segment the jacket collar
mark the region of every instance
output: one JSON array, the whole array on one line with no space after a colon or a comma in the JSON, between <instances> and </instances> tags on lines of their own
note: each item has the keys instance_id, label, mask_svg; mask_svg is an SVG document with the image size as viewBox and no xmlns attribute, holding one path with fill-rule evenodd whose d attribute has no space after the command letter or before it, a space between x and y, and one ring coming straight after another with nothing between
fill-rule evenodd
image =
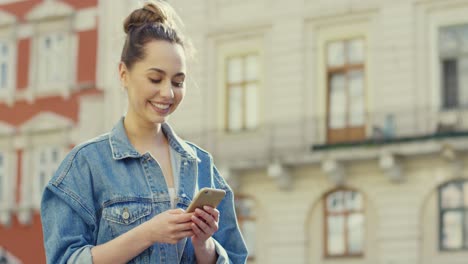
<instances>
[{"instance_id":1,"label":"jacket collar","mask_svg":"<svg viewBox=\"0 0 468 264\"><path fill-rule=\"evenodd\" d=\"M114 127L111 131L109 135L109 143L111 147L112 155L114 160L118 160L128 158L137 158L142 156L133 146L130 142L127 136L124 126L124 116L119 121ZM168 123L162 123L162 130L168 139L169 145L178 153L182 156L190 159L199 161L199 160L194 149L185 142L185 141L178 137Z\"/></svg>"}]
</instances>

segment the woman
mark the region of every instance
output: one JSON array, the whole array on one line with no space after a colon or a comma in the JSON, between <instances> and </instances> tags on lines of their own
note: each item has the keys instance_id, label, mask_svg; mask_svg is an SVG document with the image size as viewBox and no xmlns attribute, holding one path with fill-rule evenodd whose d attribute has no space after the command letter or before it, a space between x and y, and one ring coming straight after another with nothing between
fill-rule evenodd
<instances>
[{"instance_id":1,"label":"woman","mask_svg":"<svg viewBox=\"0 0 468 264\"><path fill-rule=\"evenodd\" d=\"M180 139L166 122L169 116L177 109L185 94L186 62L186 45L173 20L176 16L166 3L160 1L145 4L143 8L135 10L124 20L124 30L127 35L119 66L119 76L128 96L128 112L110 132L77 146L68 154L47 186L43 194L41 212L45 244L47 263L196 263L245 263L247 252L236 220L232 191L218 172L209 153L190 143ZM226 190L226 196L217 208L205 207L189 214L184 211L190 203L198 189L203 187L217 188Z\"/></svg>"}]
</instances>

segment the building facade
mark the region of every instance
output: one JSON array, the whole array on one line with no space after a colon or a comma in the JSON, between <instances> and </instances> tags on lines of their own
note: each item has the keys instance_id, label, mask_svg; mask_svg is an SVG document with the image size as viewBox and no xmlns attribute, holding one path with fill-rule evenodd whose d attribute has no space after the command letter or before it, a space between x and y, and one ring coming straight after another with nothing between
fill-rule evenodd
<instances>
[{"instance_id":1,"label":"building facade","mask_svg":"<svg viewBox=\"0 0 468 264\"><path fill-rule=\"evenodd\" d=\"M468 18L468 0L404 0L398 1L352 0L327 1L323 0L254 0L212 0L198 1L194 4L174 0L170 1L180 13L197 50L197 55L191 66L193 84L189 85L184 105L172 121L183 135L204 147L214 155L215 162L236 191L239 220L251 252L250 263L304 263L457 264L466 263L468 258L468 170L467 166L468 128Z\"/></svg>"},{"instance_id":2,"label":"building facade","mask_svg":"<svg viewBox=\"0 0 468 264\"><path fill-rule=\"evenodd\" d=\"M387 1L365 0L202 0L192 1L170 0L184 21L186 34L192 39L196 52L190 63L186 98L169 122L180 135L210 151L219 169L235 190L239 222L250 251L249 263L380 264L463 264L468 258L468 11L468 0L407 0ZM112 1L32 0L28 1L4 1L0 6L0 199L0 243L10 260L33 264L44 257L38 211L40 190L60 159L73 145L109 129L125 111L126 97L118 82L117 67L124 38L122 22L126 15L142 2L132 0Z\"/></svg>"},{"instance_id":3,"label":"building facade","mask_svg":"<svg viewBox=\"0 0 468 264\"><path fill-rule=\"evenodd\" d=\"M80 1L70 0L65 1L32 0L28 1L0 1L0 259L9 263L45 263L45 258L39 212L40 201L43 188L66 154L72 147L88 137L102 131L103 91L97 85L96 78L98 26L97 21L97 0Z\"/></svg>"}]
</instances>

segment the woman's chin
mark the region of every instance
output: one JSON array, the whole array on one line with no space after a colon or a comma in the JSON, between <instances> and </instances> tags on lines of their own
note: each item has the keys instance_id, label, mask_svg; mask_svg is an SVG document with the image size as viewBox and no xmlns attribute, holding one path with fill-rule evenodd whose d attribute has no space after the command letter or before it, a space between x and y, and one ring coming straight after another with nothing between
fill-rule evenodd
<instances>
[{"instance_id":1,"label":"woman's chin","mask_svg":"<svg viewBox=\"0 0 468 264\"><path fill-rule=\"evenodd\" d=\"M154 115L147 119L152 123L159 124L166 122L168 120L168 116L167 115L165 116L154 116Z\"/></svg>"}]
</instances>

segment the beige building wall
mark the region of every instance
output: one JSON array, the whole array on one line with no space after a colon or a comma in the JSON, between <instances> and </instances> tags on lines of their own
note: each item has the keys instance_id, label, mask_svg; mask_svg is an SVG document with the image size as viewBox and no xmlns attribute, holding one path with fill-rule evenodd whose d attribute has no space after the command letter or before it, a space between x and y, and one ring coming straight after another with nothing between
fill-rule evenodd
<instances>
[{"instance_id":1,"label":"beige building wall","mask_svg":"<svg viewBox=\"0 0 468 264\"><path fill-rule=\"evenodd\" d=\"M342 263L350 264L359 263L404 263L408 264L419 263L423 264L442 263L458 264L465 263L468 256L468 252L456 253L441 253L438 249L438 210L436 198L438 185L452 179L456 179L451 169L451 164L443 160L437 154L425 157L416 157L404 161L406 181L399 183L392 183L379 167L376 160L349 162L347 166L347 178L345 186L361 191L365 199L365 255L361 258L324 258L323 195L336 187L318 165L306 165L296 166L291 169L293 183L290 191L281 191L264 170L249 171L240 175L240 193L254 197L258 204L257 259L254 263ZM462 177L468 179L468 171L465 167ZM467 160L465 155L464 164Z\"/></svg>"},{"instance_id":2,"label":"beige building wall","mask_svg":"<svg viewBox=\"0 0 468 264\"><path fill-rule=\"evenodd\" d=\"M256 201L256 258L248 263L358 264L461 264L467 262L468 252L439 252L439 218L437 200L437 187L451 179L468 178L468 137L421 140L401 143L311 150L312 145L326 144L326 91L325 46L330 41L353 37L363 37L366 43L365 80L365 110L370 114L366 120L366 136L370 137L374 126L382 126L386 113L397 114L396 133L399 137L430 135L439 121L452 113L440 111L440 79L437 48L437 31L440 26L468 22L468 0L404 0L388 1L366 0L289 0L200 0L194 1L172 0L172 4L183 19L197 52L189 68L190 79L185 100L170 122L182 136L202 146L213 154L217 165L235 188L238 195L247 195ZM324 258L323 195L339 186L349 187L361 192L365 199L365 248L363 258ZM224 70L224 57L246 51L258 51L261 59L261 73L258 105L260 124L257 130L234 135L224 132L225 111ZM123 42L121 23L123 16L134 6L132 1L107 2L99 1L99 11L110 20L100 20L102 39L100 49L100 86L111 92L105 103L106 123L119 117L126 97L118 88L116 47L119 52ZM455 161L443 157L442 152L446 146L455 151ZM464 130L468 129L467 114L459 111ZM394 178L391 168L402 168L401 178ZM283 169L281 175L270 175L277 164Z\"/></svg>"}]
</instances>

